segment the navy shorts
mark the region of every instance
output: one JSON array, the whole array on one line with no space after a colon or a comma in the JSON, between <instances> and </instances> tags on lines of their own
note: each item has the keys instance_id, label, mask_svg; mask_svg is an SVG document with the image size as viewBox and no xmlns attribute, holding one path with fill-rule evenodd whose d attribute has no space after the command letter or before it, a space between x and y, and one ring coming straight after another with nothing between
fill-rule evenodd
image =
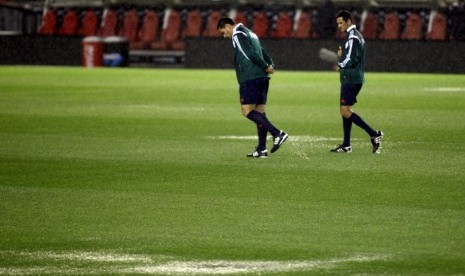
<instances>
[{"instance_id":1,"label":"navy shorts","mask_svg":"<svg viewBox=\"0 0 465 276\"><path fill-rule=\"evenodd\" d=\"M267 101L267 97L269 85L269 78L265 77L266 78L259 78L242 82L239 89L241 105L265 105Z\"/></svg>"},{"instance_id":2,"label":"navy shorts","mask_svg":"<svg viewBox=\"0 0 465 276\"><path fill-rule=\"evenodd\" d=\"M357 101L356 97L360 91L363 85L362 83L358 84L342 84L341 86L340 105L343 106L350 106L354 105Z\"/></svg>"}]
</instances>

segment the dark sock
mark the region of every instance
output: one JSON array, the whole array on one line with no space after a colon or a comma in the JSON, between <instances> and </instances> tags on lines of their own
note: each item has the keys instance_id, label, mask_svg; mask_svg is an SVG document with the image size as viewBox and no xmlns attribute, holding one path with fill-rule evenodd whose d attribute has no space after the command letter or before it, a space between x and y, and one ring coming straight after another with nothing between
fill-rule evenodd
<instances>
[{"instance_id":1,"label":"dark sock","mask_svg":"<svg viewBox=\"0 0 465 276\"><path fill-rule=\"evenodd\" d=\"M351 120L344 117L342 117L343 123L343 134L344 132L343 146L350 146L351 140L350 142L351 134L352 122Z\"/></svg>"},{"instance_id":2,"label":"dark sock","mask_svg":"<svg viewBox=\"0 0 465 276\"><path fill-rule=\"evenodd\" d=\"M262 151L266 149L266 144L267 132L268 132L262 125L258 124L257 125L258 143L257 149L258 151Z\"/></svg>"},{"instance_id":3,"label":"dark sock","mask_svg":"<svg viewBox=\"0 0 465 276\"><path fill-rule=\"evenodd\" d=\"M271 135L275 137L279 135L280 133L280 131L270 123L266 116L263 114L254 110L252 110L247 116L248 119L254 122L258 125L260 125L264 128L271 133Z\"/></svg>"},{"instance_id":4,"label":"dark sock","mask_svg":"<svg viewBox=\"0 0 465 276\"><path fill-rule=\"evenodd\" d=\"M353 114L349 117L349 121L350 120L355 124L366 131L370 137L374 136L376 135L376 131L371 128L360 116L355 113L351 113Z\"/></svg>"}]
</instances>

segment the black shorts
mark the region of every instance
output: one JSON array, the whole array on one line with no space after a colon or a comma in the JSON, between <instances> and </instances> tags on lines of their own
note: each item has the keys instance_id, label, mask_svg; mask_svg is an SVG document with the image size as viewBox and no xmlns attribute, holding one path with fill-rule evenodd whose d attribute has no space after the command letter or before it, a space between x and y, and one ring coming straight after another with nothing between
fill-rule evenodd
<instances>
[{"instance_id":1,"label":"black shorts","mask_svg":"<svg viewBox=\"0 0 465 276\"><path fill-rule=\"evenodd\" d=\"M354 105L357 101L356 97L360 91L363 85L363 83L359 83L361 84L343 84L341 85L340 104L342 106L350 106Z\"/></svg>"},{"instance_id":2,"label":"black shorts","mask_svg":"<svg viewBox=\"0 0 465 276\"><path fill-rule=\"evenodd\" d=\"M246 81L240 84L239 92L240 94L240 99L241 105L265 105L267 101L267 97L269 85L269 77L261 78Z\"/></svg>"}]
</instances>

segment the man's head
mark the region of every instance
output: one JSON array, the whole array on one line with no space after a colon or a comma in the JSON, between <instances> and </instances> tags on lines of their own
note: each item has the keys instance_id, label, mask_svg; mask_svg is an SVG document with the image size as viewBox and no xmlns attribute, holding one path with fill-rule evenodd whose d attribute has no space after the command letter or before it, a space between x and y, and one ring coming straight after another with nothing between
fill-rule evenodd
<instances>
[{"instance_id":1,"label":"man's head","mask_svg":"<svg viewBox=\"0 0 465 276\"><path fill-rule=\"evenodd\" d=\"M346 32L346 31L353 23L352 15L349 11L343 10L341 12L340 10L336 16L336 20L338 28L341 32Z\"/></svg>"},{"instance_id":2,"label":"man's head","mask_svg":"<svg viewBox=\"0 0 465 276\"><path fill-rule=\"evenodd\" d=\"M235 24L234 20L230 18L224 17L219 20L217 26L217 30L221 33L223 37L227 38L231 38L233 33Z\"/></svg>"}]
</instances>

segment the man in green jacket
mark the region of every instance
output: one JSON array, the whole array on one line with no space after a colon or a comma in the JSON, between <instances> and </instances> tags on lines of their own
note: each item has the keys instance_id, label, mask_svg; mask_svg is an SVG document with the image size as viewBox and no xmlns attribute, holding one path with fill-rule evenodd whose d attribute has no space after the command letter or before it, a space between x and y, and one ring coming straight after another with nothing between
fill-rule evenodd
<instances>
[{"instance_id":1,"label":"man in green jacket","mask_svg":"<svg viewBox=\"0 0 465 276\"><path fill-rule=\"evenodd\" d=\"M339 58L338 67L339 67L341 87L340 102L340 112L342 116L344 138L342 144L331 150L331 152L340 153L348 153L352 152L352 148L350 142L352 123L365 130L371 138L372 149L373 153L380 153L381 141L384 132L372 129L358 114L353 111L352 106L357 102L356 98L362 87L364 82L365 43L364 38L353 23L352 16L350 12L343 10L338 13L336 17L337 25L340 31L346 33L346 37L343 46L339 48L337 54Z\"/></svg>"},{"instance_id":2,"label":"man in green jacket","mask_svg":"<svg viewBox=\"0 0 465 276\"><path fill-rule=\"evenodd\" d=\"M268 119L265 113L266 104L269 85L270 74L274 73L273 60L262 47L256 34L242 24L243 23L236 24L232 18L221 18L218 22L217 27L218 31L226 38L231 38L235 50L234 61L236 75L239 85L239 89L242 115L255 123L257 127L258 143L255 151L247 155L247 157L264 158L268 157L266 146L266 140L268 131L273 137L273 146L270 152L272 153L279 149L282 144L287 140L288 134L277 129Z\"/></svg>"}]
</instances>

